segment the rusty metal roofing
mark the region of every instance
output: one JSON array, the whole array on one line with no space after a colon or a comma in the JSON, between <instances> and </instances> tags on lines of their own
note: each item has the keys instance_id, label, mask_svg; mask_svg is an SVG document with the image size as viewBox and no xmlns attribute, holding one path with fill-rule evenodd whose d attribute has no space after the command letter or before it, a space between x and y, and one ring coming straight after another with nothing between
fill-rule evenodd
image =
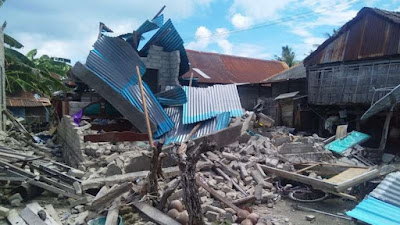
<instances>
[{"instance_id":1,"label":"rusty metal roofing","mask_svg":"<svg viewBox=\"0 0 400 225\"><path fill-rule=\"evenodd\" d=\"M35 98L35 94L30 92L22 92L15 94L6 96L6 106L9 107L38 107L51 106L51 103L49 99L44 97L39 97Z\"/></svg>"},{"instance_id":2,"label":"rusty metal roofing","mask_svg":"<svg viewBox=\"0 0 400 225\"><path fill-rule=\"evenodd\" d=\"M303 64L304 63L300 63L296 65L271 77L263 81L269 83L270 83L286 81L290 80L294 80L299 79L306 78L306 69Z\"/></svg>"},{"instance_id":3,"label":"rusty metal roofing","mask_svg":"<svg viewBox=\"0 0 400 225\"><path fill-rule=\"evenodd\" d=\"M357 16L341 27L336 35L332 36L323 43L303 61L306 66L344 61L352 61L364 59L369 59L383 57L395 56L400 54L399 42L400 38L400 13L373 8L364 7L358 12Z\"/></svg>"},{"instance_id":4,"label":"rusty metal roofing","mask_svg":"<svg viewBox=\"0 0 400 225\"><path fill-rule=\"evenodd\" d=\"M198 78L198 83L230 84L235 83L260 83L270 77L289 68L284 62L243 57L207 52L196 51L192 50L186 50L190 64L190 70L181 77L186 78L190 78L192 72L195 78Z\"/></svg>"}]
</instances>

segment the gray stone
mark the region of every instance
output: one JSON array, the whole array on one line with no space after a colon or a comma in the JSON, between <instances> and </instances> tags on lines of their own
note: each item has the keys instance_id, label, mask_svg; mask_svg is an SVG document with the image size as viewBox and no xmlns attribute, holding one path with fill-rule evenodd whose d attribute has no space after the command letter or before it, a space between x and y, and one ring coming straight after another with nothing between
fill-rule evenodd
<instances>
[{"instance_id":1,"label":"gray stone","mask_svg":"<svg viewBox=\"0 0 400 225\"><path fill-rule=\"evenodd\" d=\"M7 207L0 206L0 217L7 217L9 213L10 209L6 208Z\"/></svg>"},{"instance_id":2,"label":"gray stone","mask_svg":"<svg viewBox=\"0 0 400 225\"><path fill-rule=\"evenodd\" d=\"M315 152L315 149L313 148L313 144L308 144L297 142L294 142L290 143L286 143L281 146L279 150L279 153L282 154L295 154L306 153Z\"/></svg>"},{"instance_id":3,"label":"gray stone","mask_svg":"<svg viewBox=\"0 0 400 225\"><path fill-rule=\"evenodd\" d=\"M222 153L222 157L226 159L231 161L236 160L240 159L235 155L231 153L223 152Z\"/></svg>"},{"instance_id":4,"label":"gray stone","mask_svg":"<svg viewBox=\"0 0 400 225\"><path fill-rule=\"evenodd\" d=\"M115 162L111 162L113 163L108 164L106 174L106 176L111 176L113 175L122 174L122 172L121 168L117 166Z\"/></svg>"},{"instance_id":5,"label":"gray stone","mask_svg":"<svg viewBox=\"0 0 400 225\"><path fill-rule=\"evenodd\" d=\"M17 193L13 195L8 198L8 201L12 202L10 201L14 200L17 200L21 202L23 201L23 199L20 193Z\"/></svg>"},{"instance_id":6,"label":"gray stone","mask_svg":"<svg viewBox=\"0 0 400 225\"><path fill-rule=\"evenodd\" d=\"M207 211L205 215L208 221L211 222L215 222L219 220L220 216L220 214L216 212L212 211Z\"/></svg>"},{"instance_id":7,"label":"gray stone","mask_svg":"<svg viewBox=\"0 0 400 225\"><path fill-rule=\"evenodd\" d=\"M316 217L313 215L306 215L305 217L307 221L314 221Z\"/></svg>"}]
</instances>

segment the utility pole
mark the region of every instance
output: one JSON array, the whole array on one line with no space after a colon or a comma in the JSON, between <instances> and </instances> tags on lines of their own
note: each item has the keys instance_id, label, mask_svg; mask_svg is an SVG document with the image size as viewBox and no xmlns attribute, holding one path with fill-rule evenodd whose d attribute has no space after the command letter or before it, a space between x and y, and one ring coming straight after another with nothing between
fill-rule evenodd
<instances>
[{"instance_id":1,"label":"utility pole","mask_svg":"<svg viewBox=\"0 0 400 225\"><path fill-rule=\"evenodd\" d=\"M5 80L5 64L4 45L4 40L3 29L4 28L0 27L0 131L4 131L5 129L5 116L2 111L6 109L6 105Z\"/></svg>"}]
</instances>

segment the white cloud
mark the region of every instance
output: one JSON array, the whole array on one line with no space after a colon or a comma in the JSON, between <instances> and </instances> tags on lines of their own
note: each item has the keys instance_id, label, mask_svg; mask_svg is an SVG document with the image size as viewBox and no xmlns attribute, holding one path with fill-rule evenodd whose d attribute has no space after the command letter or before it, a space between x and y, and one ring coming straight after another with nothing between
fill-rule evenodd
<instances>
[{"instance_id":1,"label":"white cloud","mask_svg":"<svg viewBox=\"0 0 400 225\"><path fill-rule=\"evenodd\" d=\"M239 13L235 13L237 14L234 14L231 20L231 22L235 28L243 29L246 28L250 27L252 24L252 20L251 18L246 16L241 16L243 15Z\"/></svg>"},{"instance_id":2,"label":"white cloud","mask_svg":"<svg viewBox=\"0 0 400 225\"><path fill-rule=\"evenodd\" d=\"M214 33L204 26L201 26L196 30L195 37L196 40L189 43L186 46L187 49L191 49L204 51L215 52L219 52L224 54L256 58L260 58L264 59L271 58L271 54L269 54L264 46L257 45L246 43L237 43L233 44L228 40L229 36L229 31L225 28L217 28ZM214 43L221 51L217 51L214 49L209 49Z\"/></svg>"},{"instance_id":3,"label":"white cloud","mask_svg":"<svg viewBox=\"0 0 400 225\"><path fill-rule=\"evenodd\" d=\"M279 1L273 0L235 0L230 9L230 13L232 18L231 21L233 25L237 28L246 28L251 24L263 22L270 20L273 20L279 17L279 12L287 7L289 3L296 0L277 0Z\"/></svg>"},{"instance_id":4,"label":"white cloud","mask_svg":"<svg viewBox=\"0 0 400 225\"><path fill-rule=\"evenodd\" d=\"M312 35L305 27L297 26L296 26L290 31L293 33L299 36L304 37L308 37Z\"/></svg>"},{"instance_id":5,"label":"white cloud","mask_svg":"<svg viewBox=\"0 0 400 225\"><path fill-rule=\"evenodd\" d=\"M207 48L210 43L212 33L209 29L204 26L199 26L201 27L198 27L195 33L195 41L189 42L186 47L190 49L203 50Z\"/></svg>"},{"instance_id":6,"label":"white cloud","mask_svg":"<svg viewBox=\"0 0 400 225\"><path fill-rule=\"evenodd\" d=\"M236 55L246 57L257 58L264 59L268 59L272 58L272 54L268 53L266 48L263 46L252 44L244 43L240 43L242 44L235 45L235 50L234 48L235 54Z\"/></svg>"}]
</instances>

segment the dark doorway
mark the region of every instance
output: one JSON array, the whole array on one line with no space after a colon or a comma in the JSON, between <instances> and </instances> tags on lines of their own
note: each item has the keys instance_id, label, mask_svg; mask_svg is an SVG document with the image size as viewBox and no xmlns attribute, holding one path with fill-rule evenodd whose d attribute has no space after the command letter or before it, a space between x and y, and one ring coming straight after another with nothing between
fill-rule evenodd
<instances>
[{"instance_id":1,"label":"dark doorway","mask_svg":"<svg viewBox=\"0 0 400 225\"><path fill-rule=\"evenodd\" d=\"M143 81L148 85L153 93L158 93L160 90L158 83L158 70L156 69L147 69L146 72L143 77Z\"/></svg>"}]
</instances>

